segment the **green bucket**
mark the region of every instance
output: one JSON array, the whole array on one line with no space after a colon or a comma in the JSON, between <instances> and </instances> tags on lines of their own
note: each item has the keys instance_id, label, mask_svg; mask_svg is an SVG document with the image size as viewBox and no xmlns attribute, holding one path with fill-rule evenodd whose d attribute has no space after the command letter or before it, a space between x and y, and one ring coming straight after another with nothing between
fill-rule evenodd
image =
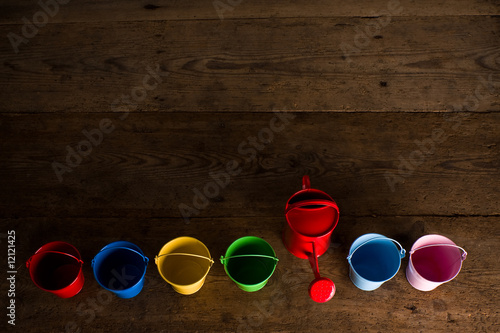
<instances>
[{"instance_id":1,"label":"green bucket","mask_svg":"<svg viewBox=\"0 0 500 333\"><path fill-rule=\"evenodd\" d=\"M225 256L221 256L220 260L224 267L227 274L237 285L241 289L248 292L252 292L257 291L263 288L275 270L278 260L272 247L264 240L258 237L251 236L247 236L238 239L231 244L227 250Z\"/></svg>"}]
</instances>

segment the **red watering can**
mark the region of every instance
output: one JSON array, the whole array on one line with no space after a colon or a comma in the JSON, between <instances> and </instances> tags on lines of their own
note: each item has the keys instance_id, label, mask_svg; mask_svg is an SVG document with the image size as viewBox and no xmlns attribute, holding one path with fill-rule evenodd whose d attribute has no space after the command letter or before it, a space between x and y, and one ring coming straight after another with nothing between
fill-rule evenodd
<instances>
[{"instance_id":1,"label":"red watering can","mask_svg":"<svg viewBox=\"0 0 500 333\"><path fill-rule=\"evenodd\" d=\"M333 199L327 194L317 189L311 189L309 177L304 175L302 190L294 194L287 202L285 212L287 224L283 233L283 242L288 251L299 258L308 259L315 275L315 280L310 283L309 290L309 295L314 301L322 303L331 299L335 292L335 285L330 279L320 276L319 271L317 258L327 251L330 245L331 235L339 220L339 210L337 205Z\"/></svg>"}]
</instances>

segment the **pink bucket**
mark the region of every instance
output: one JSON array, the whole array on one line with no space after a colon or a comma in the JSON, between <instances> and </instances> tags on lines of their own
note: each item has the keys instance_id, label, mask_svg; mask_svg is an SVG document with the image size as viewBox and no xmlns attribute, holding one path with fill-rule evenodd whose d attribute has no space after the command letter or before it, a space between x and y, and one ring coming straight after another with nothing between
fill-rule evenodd
<instances>
[{"instance_id":1,"label":"pink bucket","mask_svg":"<svg viewBox=\"0 0 500 333\"><path fill-rule=\"evenodd\" d=\"M440 235L432 234L419 238L413 245L410 252L409 263L406 272L407 279L412 286L417 289L423 291L430 291L442 284L450 281L456 277L460 271L462 266L462 262L466 259L467 253L464 249L458 246L452 241L446 237Z\"/></svg>"}]
</instances>

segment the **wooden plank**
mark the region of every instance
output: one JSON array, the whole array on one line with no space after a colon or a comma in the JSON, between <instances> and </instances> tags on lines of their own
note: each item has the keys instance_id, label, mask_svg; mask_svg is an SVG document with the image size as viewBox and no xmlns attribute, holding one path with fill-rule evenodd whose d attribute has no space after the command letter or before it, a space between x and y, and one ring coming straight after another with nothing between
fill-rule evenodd
<instances>
[{"instance_id":1,"label":"wooden plank","mask_svg":"<svg viewBox=\"0 0 500 333\"><path fill-rule=\"evenodd\" d=\"M336 282L337 292L332 301L322 304L313 303L308 297L307 288L313 276L306 260L296 258L287 252L281 242L282 218L228 218L200 219L187 226L176 219L127 218L105 219L44 218L1 220L6 230L15 230L19 241L17 245L17 258L19 265L17 276L17 328L31 333L41 327L46 331L75 332L78 327L84 332L137 331L204 331L231 332L265 331L294 332L304 330L330 333L332 325L340 330L377 332L389 327L394 331L470 332L493 332L500 322L498 311L498 260L493 254L499 251L500 226L498 217L418 217L342 217L333 234L331 247L319 260L321 274ZM223 254L230 243L241 236L254 235L264 238L273 246L280 261L267 286L255 293L246 293L240 290L228 279L220 262L214 264L202 289L193 296L183 296L174 292L160 276L154 263L150 260L143 291L133 299L123 300L104 292L93 277L90 261L102 246L116 240L129 240L140 246L150 259L154 258L163 244L180 235L189 235L204 241L215 259ZM469 254L457 278L431 292L421 292L412 288L404 276L409 257L403 258L400 272L374 292L362 292L349 281L346 257L351 244L358 236L368 232L376 232L398 239L408 251L416 239L425 234L436 233L445 235L467 250ZM76 246L83 255L85 284L81 293L71 299L59 299L36 288L30 280L27 270L23 263L38 247L51 240L65 240ZM5 290L6 282L3 278L0 286Z\"/></svg>"},{"instance_id":2,"label":"wooden plank","mask_svg":"<svg viewBox=\"0 0 500 333\"><path fill-rule=\"evenodd\" d=\"M304 0L294 1L267 1L263 0L245 1L230 1L226 0L216 1L183 1L179 0L129 1L120 0L102 1L82 0L84 1L72 1L67 4L59 6L57 11L51 8L47 11L57 13L50 18L50 22L97 22L149 20L169 21L178 20L207 20L251 18L256 19L264 18L305 17L321 18L322 17L391 15L414 16L441 16L490 15L498 15L500 11L498 3L494 1L468 0L442 1L422 0L417 2L405 0L381 1L360 0L356 1L322 0L313 2ZM1 4L0 21L11 24L20 23L23 16L30 18L37 12L44 9L35 1L19 0Z\"/></svg>"},{"instance_id":3,"label":"wooden plank","mask_svg":"<svg viewBox=\"0 0 500 333\"><path fill-rule=\"evenodd\" d=\"M466 105L474 111L499 111L500 69L497 59L500 51L498 40L500 17L401 17L395 18L372 37L359 40L360 32L376 22L376 18L282 19L206 21L105 22L74 24L54 24L46 26L26 44L20 45L17 55L7 41L0 49L3 64L0 68L1 112L101 112L124 107L124 99L131 101L130 110L168 112L235 111L270 112L274 107L305 111L401 111L408 112L461 110ZM0 25L0 36L21 29L21 25ZM152 68L166 75L156 81L148 79Z\"/></svg>"},{"instance_id":4,"label":"wooden plank","mask_svg":"<svg viewBox=\"0 0 500 333\"><path fill-rule=\"evenodd\" d=\"M2 173L0 187L7 190L0 193L0 214L5 217L39 216L94 217L175 217L182 221L179 205L184 204L196 210L191 217L282 216L287 199L301 187L301 178L305 173L311 176L313 186L330 194L338 203L342 214L349 216L396 215L499 215L500 139L498 132L500 113L459 113L454 115L431 113L414 114L384 113L282 113L280 121L275 115L263 113L132 113L123 121L120 113L78 114L52 114L4 115L0 117ZM76 152L81 141L89 140L82 131L91 132L96 145L82 144L81 153L71 153L68 161L68 147ZM102 142L94 129L106 121L116 128L110 133L102 134ZM53 162L59 163L60 183L52 166ZM241 170L230 175L227 170Z\"/></svg>"}]
</instances>

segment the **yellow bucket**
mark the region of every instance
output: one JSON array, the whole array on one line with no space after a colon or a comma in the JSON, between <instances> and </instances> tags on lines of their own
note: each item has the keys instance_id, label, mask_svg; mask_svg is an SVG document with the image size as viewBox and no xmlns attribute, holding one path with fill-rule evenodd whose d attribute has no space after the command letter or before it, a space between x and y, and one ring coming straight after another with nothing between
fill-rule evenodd
<instances>
[{"instance_id":1,"label":"yellow bucket","mask_svg":"<svg viewBox=\"0 0 500 333\"><path fill-rule=\"evenodd\" d=\"M214 261L211 257L209 251L205 245L197 239L190 237L178 237L165 244L155 258L155 262L158 267L159 272L163 279L172 286L174 290L181 294L188 295L195 293L203 286L205 279Z\"/></svg>"}]
</instances>

